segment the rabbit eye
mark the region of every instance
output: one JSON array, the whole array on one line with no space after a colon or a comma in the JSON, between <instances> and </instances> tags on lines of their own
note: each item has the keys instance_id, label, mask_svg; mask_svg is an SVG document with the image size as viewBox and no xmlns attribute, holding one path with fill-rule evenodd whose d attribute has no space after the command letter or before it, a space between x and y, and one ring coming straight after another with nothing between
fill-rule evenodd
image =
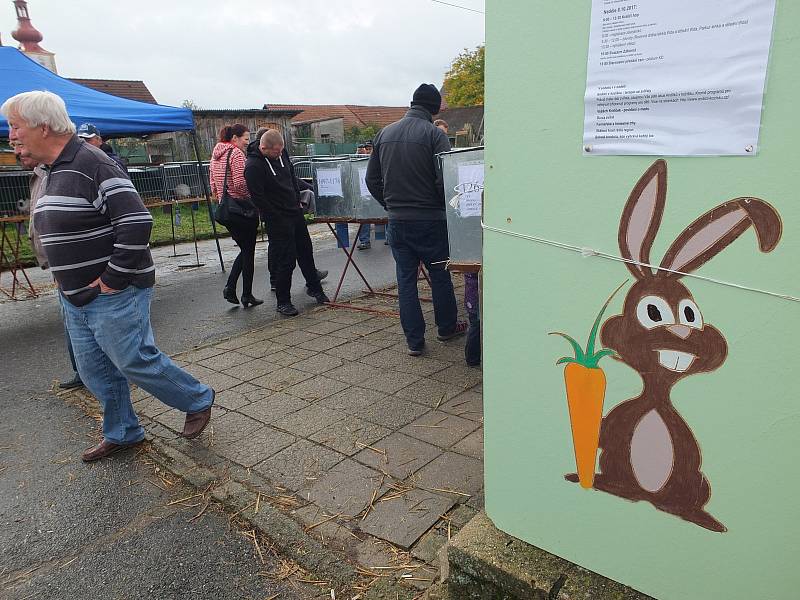
<instances>
[{"instance_id":1,"label":"rabbit eye","mask_svg":"<svg viewBox=\"0 0 800 600\"><path fill-rule=\"evenodd\" d=\"M646 296L640 300L637 305L636 312L638 320L645 328L650 329L661 326L675 324L675 318L671 309L667 301L660 297L656 296Z\"/></svg>"},{"instance_id":2,"label":"rabbit eye","mask_svg":"<svg viewBox=\"0 0 800 600\"><path fill-rule=\"evenodd\" d=\"M695 302L688 299L684 299L679 304L678 311L680 324L699 329L703 327L703 318L701 313Z\"/></svg>"}]
</instances>

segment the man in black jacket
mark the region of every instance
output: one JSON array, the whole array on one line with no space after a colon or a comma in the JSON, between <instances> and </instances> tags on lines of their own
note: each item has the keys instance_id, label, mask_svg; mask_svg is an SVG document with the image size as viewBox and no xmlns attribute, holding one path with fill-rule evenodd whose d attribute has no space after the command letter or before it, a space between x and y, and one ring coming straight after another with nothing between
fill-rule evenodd
<instances>
[{"instance_id":1,"label":"man in black jacket","mask_svg":"<svg viewBox=\"0 0 800 600\"><path fill-rule=\"evenodd\" d=\"M329 302L320 284L320 278L314 260L312 244L300 203L300 191L293 167L280 132L271 129L266 131L260 138L248 146L245 177L252 199L263 215L270 246L271 262L271 275L274 279L277 299L277 311L284 316L296 316L298 312L291 302L291 281L295 264L299 265L306 280L308 294L322 304Z\"/></svg>"},{"instance_id":2,"label":"man in black jacket","mask_svg":"<svg viewBox=\"0 0 800 600\"><path fill-rule=\"evenodd\" d=\"M467 324L457 321L457 307L451 277L445 267L449 254L442 175L436 154L451 150L447 136L432 123L432 116L440 111L441 95L432 84L421 84L414 93L410 109L402 119L382 129L373 141L373 149L367 169L366 184L371 194L389 213L388 237L396 265L401 322L411 356L420 356L425 346L425 323L419 300L417 285L419 263L424 263L430 274L435 319L439 341L445 341L465 333Z\"/></svg>"}]
</instances>

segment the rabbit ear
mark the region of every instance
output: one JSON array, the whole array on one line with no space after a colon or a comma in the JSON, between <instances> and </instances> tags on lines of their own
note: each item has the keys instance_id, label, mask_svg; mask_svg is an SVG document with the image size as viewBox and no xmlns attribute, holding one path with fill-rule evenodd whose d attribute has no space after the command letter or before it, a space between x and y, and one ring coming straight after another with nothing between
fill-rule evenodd
<instances>
[{"instance_id":1,"label":"rabbit ear","mask_svg":"<svg viewBox=\"0 0 800 600\"><path fill-rule=\"evenodd\" d=\"M618 240L622 257L630 261L649 264L649 254L663 215L666 198L667 164L664 160L657 160L648 169L639 180L630 195L621 216ZM631 262L626 262L627 267L638 280L654 276L651 269Z\"/></svg>"},{"instance_id":2,"label":"rabbit ear","mask_svg":"<svg viewBox=\"0 0 800 600\"><path fill-rule=\"evenodd\" d=\"M694 271L711 259L736 239L752 225L754 227L761 252L770 252L779 242L782 232L782 224L778 212L768 203L760 199L747 197L734 199L715 208L704 214L685 229L668 250L661 264L662 267L676 271L689 272Z\"/></svg>"}]
</instances>

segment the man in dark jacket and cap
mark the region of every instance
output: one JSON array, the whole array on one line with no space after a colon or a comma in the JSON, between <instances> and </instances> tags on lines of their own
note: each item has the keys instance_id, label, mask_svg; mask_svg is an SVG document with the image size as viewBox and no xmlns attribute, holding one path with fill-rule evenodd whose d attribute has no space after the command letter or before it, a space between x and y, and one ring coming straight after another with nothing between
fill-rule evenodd
<instances>
[{"instance_id":1,"label":"man in dark jacket and cap","mask_svg":"<svg viewBox=\"0 0 800 600\"><path fill-rule=\"evenodd\" d=\"M425 346L425 323L419 300L417 284L419 263L424 263L430 274L435 319L439 341L445 341L465 333L467 324L457 321L457 306L450 274L445 268L449 253L443 182L437 154L450 150L448 137L432 123L433 115L439 114L442 96L433 84L421 84L414 93L410 109L402 119L382 129L375 138L366 176L366 183L370 192L388 212L388 240L395 260L401 322L406 338L409 356L420 356Z\"/></svg>"}]
</instances>

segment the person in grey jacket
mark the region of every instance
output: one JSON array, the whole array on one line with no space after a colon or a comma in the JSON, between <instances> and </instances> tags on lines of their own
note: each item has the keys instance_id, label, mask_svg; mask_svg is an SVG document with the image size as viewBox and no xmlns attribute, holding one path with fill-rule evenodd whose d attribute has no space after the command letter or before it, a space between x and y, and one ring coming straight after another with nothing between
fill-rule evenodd
<instances>
[{"instance_id":1,"label":"person in grey jacket","mask_svg":"<svg viewBox=\"0 0 800 600\"><path fill-rule=\"evenodd\" d=\"M406 337L409 356L420 356L425 346L425 323L419 300L417 284L419 263L424 263L430 274L435 319L439 341L445 341L465 333L468 324L457 321L457 306L450 274L445 268L449 253L442 174L437 154L450 150L450 143L443 131L433 125L432 116L439 113L442 96L433 84L421 84L414 93L410 109L403 118L381 130L373 141L373 149L367 169L366 182L369 191L388 213L388 241L395 259L401 323Z\"/></svg>"}]
</instances>

